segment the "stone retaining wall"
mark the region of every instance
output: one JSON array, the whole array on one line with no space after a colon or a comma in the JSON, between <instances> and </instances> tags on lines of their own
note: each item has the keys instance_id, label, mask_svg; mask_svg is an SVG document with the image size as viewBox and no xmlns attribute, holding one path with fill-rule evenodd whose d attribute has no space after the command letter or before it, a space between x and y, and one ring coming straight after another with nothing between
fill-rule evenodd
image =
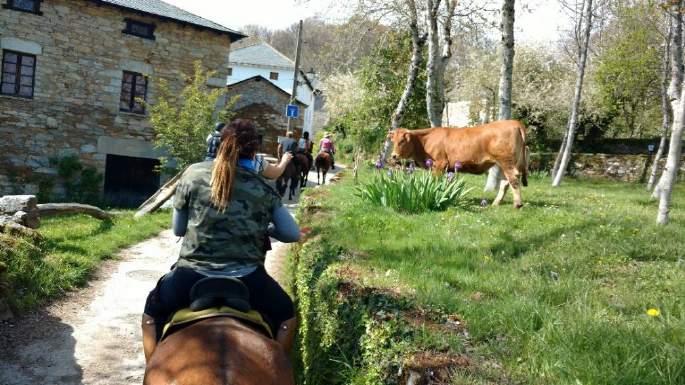
<instances>
[{"instance_id":1,"label":"stone retaining wall","mask_svg":"<svg viewBox=\"0 0 685 385\"><path fill-rule=\"evenodd\" d=\"M646 181L649 175L654 157L647 155L621 155L599 154L573 154L569 167L570 174L581 177L600 178L605 178L630 182L639 182ZM535 153L531 155L529 167L530 171L549 171L553 166L556 155L555 153ZM678 176L679 180L684 180L685 176L685 155L681 161L680 170ZM665 163L666 159L664 158L659 161L661 169Z\"/></svg>"}]
</instances>

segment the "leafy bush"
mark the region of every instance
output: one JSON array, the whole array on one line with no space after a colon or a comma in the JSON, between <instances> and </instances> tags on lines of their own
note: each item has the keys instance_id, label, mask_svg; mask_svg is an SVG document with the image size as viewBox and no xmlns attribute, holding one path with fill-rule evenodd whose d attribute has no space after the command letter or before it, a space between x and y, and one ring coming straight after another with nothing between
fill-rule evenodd
<instances>
[{"instance_id":1,"label":"leafy bush","mask_svg":"<svg viewBox=\"0 0 685 385\"><path fill-rule=\"evenodd\" d=\"M470 190L465 184L464 180L451 172L444 176L437 176L430 172L422 171L413 172L391 171L378 172L371 182L357 188L356 195L374 204L392 208L398 211L410 213L418 213L431 210L436 211L443 210L450 206L464 206L466 196Z\"/></svg>"}]
</instances>

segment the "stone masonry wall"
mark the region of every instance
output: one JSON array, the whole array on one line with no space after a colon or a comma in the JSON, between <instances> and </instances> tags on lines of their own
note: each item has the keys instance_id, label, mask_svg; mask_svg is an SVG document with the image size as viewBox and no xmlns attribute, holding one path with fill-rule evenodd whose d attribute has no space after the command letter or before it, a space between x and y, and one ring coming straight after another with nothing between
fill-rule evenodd
<instances>
[{"instance_id":1,"label":"stone masonry wall","mask_svg":"<svg viewBox=\"0 0 685 385\"><path fill-rule=\"evenodd\" d=\"M123 70L138 72L148 76L147 101L154 103L159 79L167 80L172 90L179 90L183 85L183 74L192 74L194 61L200 61L205 68L216 71L212 85L221 86L225 84L230 41L229 36L106 6L100 6L88 1L60 0L43 0L41 4L41 15L0 8L0 41L19 40L39 47L41 52L36 55L35 87L33 100L0 95L0 195L12 193L35 193L36 187L31 175L56 175L49 158L77 154L85 165L91 165L104 174L106 154L153 158L158 155L151 143L153 135L147 116L120 112L119 103ZM121 33L125 26L124 18L155 24L155 41Z\"/></svg>"},{"instance_id":2,"label":"stone masonry wall","mask_svg":"<svg viewBox=\"0 0 685 385\"><path fill-rule=\"evenodd\" d=\"M271 155L276 155L278 143L277 142L278 136L284 136L288 127L287 120L284 114L286 106L289 101L289 95L277 89L265 79L253 79L229 86L227 94L229 98L240 94L240 98L234 107L236 113L235 118L242 118L249 119L254 121L260 134L263 135L263 139L261 151ZM300 115L295 121L294 133L296 138L300 137L304 123L304 105L300 103Z\"/></svg>"},{"instance_id":3,"label":"stone masonry wall","mask_svg":"<svg viewBox=\"0 0 685 385\"><path fill-rule=\"evenodd\" d=\"M604 178L630 182L645 182L649 175L654 157L647 155L620 155L598 154L573 154L570 162L569 169L572 175L591 178ZM550 171L554 163L556 154L552 153L537 153L531 155L529 167L530 171ZM685 180L685 155L682 160L678 176L678 180ZM661 171L665 163L666 159L662 158L659 163Z\"/></svg>"}]
</instances>

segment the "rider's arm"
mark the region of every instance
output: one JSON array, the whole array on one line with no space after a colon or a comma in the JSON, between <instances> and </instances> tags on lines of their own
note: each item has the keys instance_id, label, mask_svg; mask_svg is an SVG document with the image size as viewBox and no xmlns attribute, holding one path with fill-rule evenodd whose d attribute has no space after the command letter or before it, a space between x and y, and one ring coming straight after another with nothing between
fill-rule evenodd
<instances>
[{"instance_id":1,"label":"rider's arm","mask_svg":"<svg viewBox=\"0 0 685 385\"><path fill-rule=\"evenodd\" d=\"M262 176L269 179L276 179L281 175L292 158L292 154L286 151L283 155L279 164L275 166L267 162L262 173Z\"/></svg>"},{"instance_id":2,"label":"rider's arm","mask_svg":"<svg viewBox=\"0 0 685 385\"><path fill-rule=\"evenodd\" d=\"M299 227L290 213L285 206L280 206L275 208L272 214L272 219L274 226L269 228L269 235L274 238L282 242L289 243L300 241L300 231Z\"/></svg>"},{"instance_id":3,"label":"rider's arm","mask_svg":"<svg viewBox=\"0 0 685 385\"><path fill-rule=\"evenodd\" d=\"M186 232L187 228L188 220L188 208L178 209L175 208L173 211L172 223L172 227L174 235L180 237L184 236Z\"/></svg>"}]
</instances>

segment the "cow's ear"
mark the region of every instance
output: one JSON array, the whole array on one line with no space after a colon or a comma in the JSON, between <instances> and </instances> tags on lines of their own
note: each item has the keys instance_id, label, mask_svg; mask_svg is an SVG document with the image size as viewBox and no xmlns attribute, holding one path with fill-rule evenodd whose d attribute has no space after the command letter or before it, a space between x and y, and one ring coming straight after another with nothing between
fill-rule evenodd
<instances>
[{"instance_id":1,"label":"cow's ear","mask_svg":"<svg viewBox=\"0 0 685 385\"><path fill-rule=\"evenodd\" d=\"M408 132L404 132L402 135L403 140L407 142L411 141L410 140L410 133Z\"/></svg>"}]
</instances>

